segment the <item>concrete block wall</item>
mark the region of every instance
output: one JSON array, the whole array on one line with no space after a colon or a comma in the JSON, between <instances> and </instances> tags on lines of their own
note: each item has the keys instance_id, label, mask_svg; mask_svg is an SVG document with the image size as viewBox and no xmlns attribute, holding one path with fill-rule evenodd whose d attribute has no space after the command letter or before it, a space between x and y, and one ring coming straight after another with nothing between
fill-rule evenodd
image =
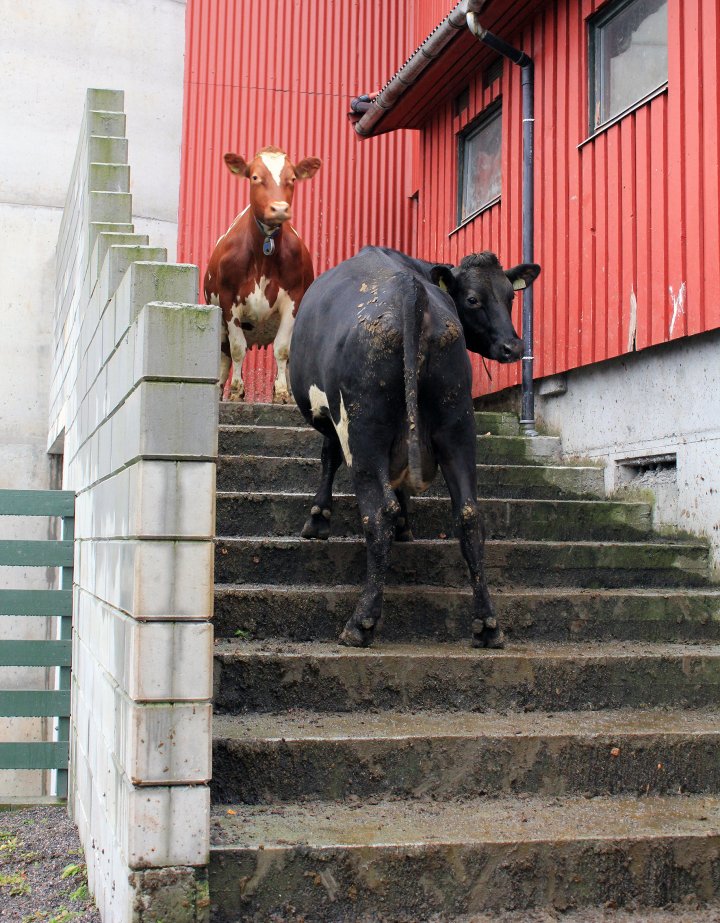
<instances>
[{"instance_id":1,"label":"concrete block wall","mask_svg":"<svg viewBox=\"0 0 720 923\"><path fill-rule=\"evenodd\" d=\"M562 436L565 455L589 457L604 463L607 493L632 491L633 485L623 481L622 473L634 459L674 458L674 464L667 470L661 483L640 480L637 485L655 494L654 525L671 526L710 539L716 578L720 581L720 477L717 458L720 452L720 406L714 397L720 389L720 331L716 330L660 345L538 382L536 408L539 423Z\"/></svg>"},{"instance_id":2,"label":"concrete block wall","mask_svg":"<svg viewBox=\"0 0 720 923\"><path fill-rule=\"evenodd\" d=\"M209 789L211 746L213 552L220 323L218 309L197 305L197 267L164 263L165 252L132 231L122 93L90 89L58 244L54 366L48 448L63 455L63 486L77 492L71 740L71 807L86 853L90 886L106 923L147 923L161 919L181 923L201 923L209 912L205 871L209 847Z\"/></svg>"}]
</instances>

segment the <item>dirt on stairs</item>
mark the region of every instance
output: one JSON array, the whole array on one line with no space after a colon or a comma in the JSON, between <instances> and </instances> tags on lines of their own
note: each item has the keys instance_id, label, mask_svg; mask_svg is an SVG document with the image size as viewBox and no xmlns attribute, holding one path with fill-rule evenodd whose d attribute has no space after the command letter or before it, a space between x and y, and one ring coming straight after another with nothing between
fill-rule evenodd
<instances>
[{"instance_id":1,"label":"dirt on stairs","mask_svg":"<svg viewBox=\"0 0 720 923\"><path fill-rule=\"evenodd\" d=\"M298 538L319 478L320 437L305 426L295 407L223 404L221 412L217 507L215 688L210 883L214 923L246 921L468 921L671 921L720 920L720 764L720 589L710 582L708 545L697 539L656 535L649 504L604 499L602 469L563 462L557 438L523 438L510 414L477 413L479 494L487 528L487 575L509 643L503 652L470 648L470 599L466 569L453 535L449 503L439 476L431 494L411 502L415 543L393 546L383 624L373 649L344 649L336 640L353 607L365 569L364 547L347 471L338 474L332 539L325 543Z\"/></svg>"}]
</instances>

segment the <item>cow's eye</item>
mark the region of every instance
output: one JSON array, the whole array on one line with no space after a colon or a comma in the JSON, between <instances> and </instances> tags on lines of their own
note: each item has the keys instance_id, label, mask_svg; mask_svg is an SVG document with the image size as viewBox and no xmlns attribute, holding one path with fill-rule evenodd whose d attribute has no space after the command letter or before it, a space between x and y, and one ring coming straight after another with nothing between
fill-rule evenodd
<instances>
[{"instance_id":1,"label":"cow's eye","mask_svg":"<svg viewBox=\"0 0 720 923\"><path fill-rule=\"evenodd\" d=\"M466 300L469 305L473 305L474 306L478 304L479 304L479 300L476 296L472 295L468 295Z\"/></svg>"},{"instance_id":2,"label":"cow's eye","mask_svg":"<svg viewBox=\"0 0 720 923\"><path fill-rule=\"evenodd\" d=\"M252 181L255 182L256 182L259 180L259 176L255 174L252 177Z\"/></svg>"}]
</instances>

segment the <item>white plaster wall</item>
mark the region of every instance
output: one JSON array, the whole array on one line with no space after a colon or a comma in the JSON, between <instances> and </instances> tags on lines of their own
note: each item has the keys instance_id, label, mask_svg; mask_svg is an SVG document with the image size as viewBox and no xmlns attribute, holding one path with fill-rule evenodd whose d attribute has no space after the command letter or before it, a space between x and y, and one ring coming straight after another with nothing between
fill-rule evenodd
<instances>
[{"instance_id":1,"label":"white plaster wall","mask_svg":"<svg viewBox=\"0 0 720 923\"><path fill-rule=\"evenodd\" d=\"M677 457L677 489L671 503L659 495L656 516L657 524L673 524L712 540L715 565L720 568L720 363L720 331L713 331L567 373L564 377L568 392L555 396L541 396L550 381L539 382L535 411L541 424L562 436L564 454L597 458L606 462L606 488L611 492L619 486L617 461L622 459L675 453Z\"/></svg>"},{"instance_id":2,"label":"white plaster wall","mask_svg":"<svg viewBox=\"0 0 720 923\"><path fill-rule=\"evenodd\" d=\"M51 344L55 281L55 248L88 87L104 86L124 89L132 164L131 183L136 231L151 234L154 244L166 247L171 260L175 259L182 113L185 0L0 0L0 86L0 225L4 232L0 253L0 392L3 396L0 418L0 488L43 488L60 486L46 451L52 357ZM42 794L41 773L0 773L0 797ZM42 538L47 536L48 521L29 522L0 517L0 538ZM0 619L0 638L42 636L46 630L45 619ZM48 587L48 573L43 569L1 570L0 586ZM44 685L44 671L1 670L0 683L6 688L30 688ZM38 721L0 720L0 739L16 739L21 725L34 735Z\"/></svg>"},{"instance_id":3,"label":"white plaster wall","mask_svg":"<svg viewBox=\"0 0 720 923\"><path fill-rule=\"evenodd\" d=\"M0 260L0 307L3 319L3 335L0 339L0 391L3 395L3 413L0 422L0 487L47 487L50 483L49 461L46 455L51 326L54 292L54 252L88 86L123 88L131 143L131 187L137 231L150 232L156 245L167 247L169 260L175 259L182 113L185 0L11 0L0 0L3 39L0 43L0 225L4 231Z\"/></svg>"}]
</instances>

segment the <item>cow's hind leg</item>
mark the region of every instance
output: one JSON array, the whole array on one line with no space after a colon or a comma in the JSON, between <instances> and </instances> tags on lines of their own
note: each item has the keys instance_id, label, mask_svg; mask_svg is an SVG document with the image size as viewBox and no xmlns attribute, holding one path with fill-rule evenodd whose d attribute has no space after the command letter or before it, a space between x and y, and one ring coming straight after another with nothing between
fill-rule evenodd
<instances>
[{"instance_id":1,"label":"cow's hind leg","mask_svg":"<svg viewBox=\"0 0 720 923\"><path fill-rule=\"evenodd\" d=\"M388 482L383 483L377 475L366 475L361 472L354 472L354 484L362 521L367 551L367 579L354 613L348 621L339 639L344 645L367 647L373 642L376 626L381 619L385 578L395 525L400 506L394 492Z\"/></svg>"},{"instance_id":2,"label":"cow's hind leg","mask_svg":"<svg viewBox=\"0 0 720 923\"><path fill-rule=\"evenodd\" d=\"M335 474L343 459L342 450L335 431L324 437L321 455L322 471L320 487L314 498L309 517L302 528L301 537L308 539L328 539L330 534L330 522L332 510L332 488Z\"/></svg>"},{"instance_id":3,"label":"cow's hind leg","mask_svg":"<svg viewBox=\"0 0 720 923\"><path fill-rule=\"evenodd\" d=\"M220 400L222 400L227 379L229 375L231 364L231 359L227 324L223 317L221 321L221 347L219 388L220 394Z\"/></svg>"},{"instance_id":4,"label":"cow's hind leg","mask_svg":"<svg viewBox=\"0 0 720 923\"><path fill-rule=\"evenodd\" d=\"M228 325L228 331L232 361L232 376L229 400L236 402L244 400L245 392L242 376L242 367L247 349L247 341L241 328L239 319L234 317Z\"/></svg>"},{"instance_id":5,"label":"cow's hind leg","mask_svg":"<svg viewBox=\"0 0 720 923\"><path fill-rule=\"evenodd\" d=\"M399 542L411 542L414 538L411 527L408 510L408 496L405 489L399 487L395 492L399 505L399 511L395 523L395 540Z\"/></svg>"},{"instance_id":6,"label":"cow's hind leg","mask_svg":"<svg viewBox=\"0 0 720 923\"><path fill-rule=\"evenodd\" d=\"M450 493L454 518L462 552L470 572L473 594L472 643L474 647L504 648L504 635L498 624L496 615L487 588L484 571L484 528L477 501L475 456L474 445L475 433L474 428L457 431L446 431L433 440L442 472Z\"/></svg>"}]
</instances>

